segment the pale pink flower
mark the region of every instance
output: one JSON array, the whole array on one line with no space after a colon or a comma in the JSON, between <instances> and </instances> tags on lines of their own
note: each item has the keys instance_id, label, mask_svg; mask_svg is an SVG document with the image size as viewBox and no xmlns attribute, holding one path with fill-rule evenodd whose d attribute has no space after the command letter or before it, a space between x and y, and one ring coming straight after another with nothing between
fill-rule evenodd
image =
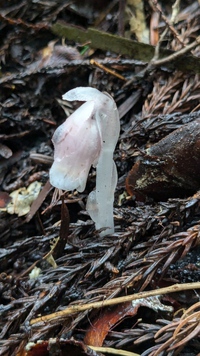
<instances>
[{"instance_id":1,"label":"pale pink flower","mask_svg":"<svg viewBox=\"0 0 200 356\"><path fill-rule=\"evenodd\" d=\"M78 190L79 192L83 192L85 188L88 175L91 165L95 165L101 149L101 141L100 136L94 116L94 102L90 101L83 104L61 125L57 129L54 134L52 140L55 148L54 155L54 162L50 172L50 181L52 185L60 189L67 190Z\"/></svg>"},{"instance_id":2,"label":"pale pink flower","mask_svg":"<svg viewBox=\"0 0 200 356\"><path fill-rule=\"evenodd\" d=\"M67 92L63 97L64 100L73 101L87 101L77 109L62 125L58 127L53 136L53 142L55 150L54 157L54 162L50 170L50 181L52 185L60 189L67 190L77 190L81 193L85 188L88 175L91 166L96 166L96 190L90 193L87 204L87 210L96 225L96 229L106 228L110 231L102 231L101 236L114 232L113 209L114 193L117 182L117 173L115 164L113 160L113 152L118 139L120 127L119 118L117 108L115 103L111 96L100 92L96 89L88 87L78 87Z\"/></svg>"}]
</instances>

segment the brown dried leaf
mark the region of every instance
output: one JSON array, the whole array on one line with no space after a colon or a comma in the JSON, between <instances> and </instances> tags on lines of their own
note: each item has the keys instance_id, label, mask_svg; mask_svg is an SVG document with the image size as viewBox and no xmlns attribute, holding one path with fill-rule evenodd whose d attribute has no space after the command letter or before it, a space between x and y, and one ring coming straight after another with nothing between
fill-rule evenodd
<instances>
[{"instance_id":1,"label":"brown dried leaf","mask_svg":"<svg viewBox=\"0 0 200 356\"><path fill-rule=\"evenodd\" d=\"M102 346L103 343L109 331L117 324L118 324L125 319L123 318L135 316L140 306L144 306L149 308L155 311L161 310L163 311L172 312L172 308L164 305L160 302L159 297L150 297L138 299L134 301L121 304L115 307L108 309L109 308L104 309L94 322L91 322L91 325L85 335L84 341L87 345L98 346ZM103 301L102 304L103 307Z\"/></svg>"},{"instance_id":2,"label":"brown dried leaf","mask_svg":"<svg viewBox=\"0 0 200 356\"><path fill-rule=\"evenodd\" d=\"M50 183L48 180L40 192L37 198L36 198L31 206L29 213L28 213L26 218L26 222L29 222L38 210L45 199L46 197L53 188Z\"/></svg>"}]
</instances>

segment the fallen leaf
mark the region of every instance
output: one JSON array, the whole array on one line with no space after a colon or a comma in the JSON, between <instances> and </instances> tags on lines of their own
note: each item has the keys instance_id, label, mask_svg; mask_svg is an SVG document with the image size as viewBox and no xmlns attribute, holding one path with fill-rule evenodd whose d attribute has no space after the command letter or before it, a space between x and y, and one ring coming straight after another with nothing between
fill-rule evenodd
<instances>
[{"instance_id":1,"label":"fallen leaf","mask_svg":"<svg viewBox=\"0 0 200 356\"><path fill-rule=\"evenodd\" d=\"M138 299L131 302L127 302L119 305L117 307L109 308L104 309L94 322L92 322L90 327L86 333L84 341L87 345L96 346L102 346L105 339L108 333L115 325L122 321L127 317L135 316L140 306L148 307L156 311L160 310L170 312L172 312L173 308L162 304L159 299L159 295L155 297L150 297Z\"/></svg>"},{"instance_id":2,"label":"fallen leaf","mask_svg":"<svg viewBox=\"0 0 200 356\"><path fill-rule=\"evenodd\" d=\"M37 197L40 191L42 183L35 181L29 185L27 189L25 188L21 188L12 192L10 195L11 200L3 210L8 212L10 214L17 214L18 216L22 216L27 214L30 210L31 205L33 202Z\"/></svg>"}]
</instances>

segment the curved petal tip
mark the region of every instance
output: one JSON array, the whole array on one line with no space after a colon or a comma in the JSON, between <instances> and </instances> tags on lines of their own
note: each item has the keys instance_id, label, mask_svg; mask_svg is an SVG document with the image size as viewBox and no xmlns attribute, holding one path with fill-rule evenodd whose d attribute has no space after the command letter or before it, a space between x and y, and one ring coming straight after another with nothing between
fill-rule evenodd
<instances>
[{"instance_id":1,"label":"curved petal tip","mask_svg":"<svg viewBox=\"0 0 200 356\"><path fill-rule=\"evenodd\" d=\"M90 87L77 87L65 93L62 97L63 100L72 101L82 101L95 100L97 96L98 95L102 95L102 93L97 89Z\"/></svg>"}]
</instances>

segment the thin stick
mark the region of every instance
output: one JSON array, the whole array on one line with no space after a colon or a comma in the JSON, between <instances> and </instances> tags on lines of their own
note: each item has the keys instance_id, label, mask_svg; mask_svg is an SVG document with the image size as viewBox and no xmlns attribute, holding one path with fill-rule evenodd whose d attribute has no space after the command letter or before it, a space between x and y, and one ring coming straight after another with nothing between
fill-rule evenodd
<instances>
[{"instance_id":1,"label":"thin stick","mask_svg":"<svg viewBox=\"0 0 200 356\"><path fill-rule=\"evenodd\" d=\"M155 7L157 11L159 11L165 22L168 27L164 30L155 48L154 56L153 57L150 61L147 67L145 68L140 72L135 75L129 80L125 83L124 88L128 86L138 78L142 78L143 77L148 73L153 70L157 67L159 67L165 64L165 65L174 61L185 54L189 52L193 49L200 44L200 36L198 36L195 40L195 41L188 45L184 45L180 40L178 33L174 33L173 29L176 30L173 28L172 30L172 24L175 22L177 14L179 10L180 2L180 0L176 0L174 4L173 6L172 4L172 14L170 22L165 18L161 8L160 7L157 2L157 0L152 0L152 3ZM159 59L159 56L162 42L164 39L168 31L168 29L170 29L179 41L184 47L178 51L166 57Z\"/></svg>"},{"instance_id":2,"label":"thin stick","mask_svg":"<svg viewBox=\"0 0 200 356\"><path fill-rule=\"evenodd\" d=\"M165 58L159 59L155 61L150 62L151 64L151 65L155 66L162 65L169 62L173 61L178 58L190 51L198 45L200 44L200 36L198 36L195 41L181 49L182 50L177 51Z\"/></svg>"},{"instance_id":3,"label":"thin stick","mask_svg":"<svg viewBox=\"0 0 200 356\"><path fill-rule=\"evenodd\" d=\"M102 352L111 354L119 356L119 355L122 356L140 356L139 354L127 351L126 350L116 349L108 347L99 347L87 345L87 346L93 350L98 352Z\"/></svg>"},{"instance_id":4,"label":"thin stick","mask_svg":"<svg viewBox=\"0 0 200 356\"><path fill-rule=\"evenodd\" d=\"M92 59L90 60L90 64L95 66L114 76L124 81L126 81L126 78L115 71L111 69L108 68L102 64Z\"/></svg>"},{"instance_id":5,"label":"thin stick","mask_svg":"<svg viewBox=\"0 0 200 356\"><path fill-rule=\"evenodd\" d=\"M144 75L157 67L161 66L165 64L170 63L174 61L193 49L197 46L200 45L200 36L198 36L195 40L195 41L190 44L186 46L180 50L164 58L154 60L157 56L156 52L155 55L149 63L147 67L140 72L138 73L125 83L123 87L125 88L126 87L133 83L136 79L136 78L140 78L144 77Z\"/></svg>"},{"instance_id":6,"label":"thin stick","mask_svg":"<svg viewBox=\"0 0 200 356\"><path fill-rule=\"evenodd\" d=\"M177 292L185 290L200 289L200 282L193 282L195 283L176 284L171 286L150 291L141 292L126 296L111 299L82 305L73 305L64 310L53 313L45 316L39 317L30 321L30 325L37 324L35 323L42 322L47 322L47 321L61 317L65 317L73 314L91 309L114 305L126 302L130 302L137 299L146 298L151 296L162 295L164 294Z\"/></svg>"},{"instance_id":7,"label":"thin stick","mask_svg":"<svg viewBox=\"0 0 200 356\"><path fill-rule=\"evenodd\" d=\"M125 28L124 24L125 12L126 0L119 0L119 10L118 27L118 32L119 36L125 37L124 36L124 26Z\"/></svg>"},{"instance_id":8,"label":"thin stick","mask_svg":"<svg viewBox=\"0 0 200 356\"><path fill-rule=\"evenodd\" d=\"M162 18L166 24L168 28L162 33L165 34L161 36L161 41L159 42L162 42L165 36L169 29L177 39L182 46L186 46L185 45L181 39L180 35L179 34L173 26L173 24L176 19L177 11L180 5L180 0L176 0L175 4L173 5L172 6L172 15L170 21L167 18L164 14L160 6L157 1L158 0L152 0L152 2L156 9L160 14Z\"/></svg>"}]
</instances>

